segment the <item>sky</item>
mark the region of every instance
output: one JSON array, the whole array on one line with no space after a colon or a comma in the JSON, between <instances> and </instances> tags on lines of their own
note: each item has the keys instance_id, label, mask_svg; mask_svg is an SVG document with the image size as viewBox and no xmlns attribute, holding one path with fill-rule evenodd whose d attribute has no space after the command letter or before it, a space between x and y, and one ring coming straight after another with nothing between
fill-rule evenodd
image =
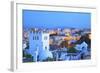
<instances>
[{"instance_id":1,"label":"sky","mask_svg":"<svg viewBox=\"0 0 100 73\"><path fill-rule=\"evenodd\" d=\"M23 10L22 18L23 20L23 28L26 29L35 28L33 27L40 28L91 28L91 13L84 13L80 12L82 13L78 12L65 12L57 11L59 12L55 11L46 11L32 10Z\"/></svg>"}]
</instances>

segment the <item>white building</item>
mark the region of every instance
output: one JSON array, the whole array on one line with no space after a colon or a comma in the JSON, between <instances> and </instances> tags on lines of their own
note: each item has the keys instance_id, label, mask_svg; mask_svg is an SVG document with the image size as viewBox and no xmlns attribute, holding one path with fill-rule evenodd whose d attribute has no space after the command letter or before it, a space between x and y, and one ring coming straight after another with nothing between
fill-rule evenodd
<instances>
[{"instance_id":1,"label":"white building","mask_svg":"<svg viewBox=\"0 0 100 73\"><path fill-rule=\"evenodd\" d=\"M88 48L88 47L87 43L83 42L84 43L78 44L76 45L75 48L76 49L80 51L86 52Z\"/></svg>"},{"instance_id":2,"label":"white building","mask_svg":"<svg viewBox=\"0 0 100 73\"><path fill-rule=\"evenodd\" d=\"M47 59L48 57L51 58L53 57L51 52L49 50L49 33L45 32L30 32L29 39L29 51L30 53L33 57L34 61L37 61L37 59L40 61Z\"/></svg>"},{"instance_id":3,"label":"white building","mask_svg":"<svg viewBox=\"0 0 100 73\"><path fill-rule=\"evenodd\" d=\"M80 51L82 52L80 53L84 53L84 57L85 56L89 54L88 47L87 43L85 42L82 43L78 45L76 45L75 49L79 50Z\"/></svg>"}]
</instances>

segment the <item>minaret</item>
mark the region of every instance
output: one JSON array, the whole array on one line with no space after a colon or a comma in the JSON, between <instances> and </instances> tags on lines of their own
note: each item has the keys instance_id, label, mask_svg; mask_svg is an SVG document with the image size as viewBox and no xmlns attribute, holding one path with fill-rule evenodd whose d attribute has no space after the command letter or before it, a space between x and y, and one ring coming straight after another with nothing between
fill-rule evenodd
<instances>
[{"instance_id":1,"label":"minaret","mask_svg":"<svg viewBox=\"0 0 100 73\"><path fill-rule=\"evenodd\" d=\"M39 33L39 31L37 32L35 31L36 32L31 31L33 32L30 32L29 39L29 49L30 53L33 57L33 59L36 63L39 58L39 61L41 61L49 57L52 57L52 54L49 50L49 33L40 31Z\"/></svg>"}]
</instances>

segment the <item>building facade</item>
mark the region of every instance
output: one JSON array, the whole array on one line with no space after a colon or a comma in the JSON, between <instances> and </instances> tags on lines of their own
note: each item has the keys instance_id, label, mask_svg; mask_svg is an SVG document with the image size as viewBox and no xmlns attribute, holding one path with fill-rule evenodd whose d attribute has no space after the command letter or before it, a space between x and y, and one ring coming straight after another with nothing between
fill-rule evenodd
<instances>
[{"instance_id":1,"label":"building facade","mask_svg":"<svg viewBox=\"0 0 100 73\"><path fill-rule=\"evenodd\" d=\"M33 60L36 61L42 61L49 57L52 58L53 57L51 52L49 50L49 33L45 32L30 32L29 39L29 51L32 56L33 56Z\"/></svg>"}]
</instances>

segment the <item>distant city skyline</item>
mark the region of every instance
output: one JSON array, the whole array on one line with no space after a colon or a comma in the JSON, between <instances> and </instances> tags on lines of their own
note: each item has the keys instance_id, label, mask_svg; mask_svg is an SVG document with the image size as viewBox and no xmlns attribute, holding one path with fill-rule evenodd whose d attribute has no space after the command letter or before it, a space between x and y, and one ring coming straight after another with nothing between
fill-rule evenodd
<instances>
[{"instance_id":1,"label":"distant city skyline","mask_svg":"<svg viewBox=\"0 0 100 73\"><path fill-rule=\"evenodd\" d=\"M22 15L23 19L23 25L24 29L27 29L25 30L32 28L81 28L79 29L84 28L89 28L90 30L91 26L91 14L90 13L86 13L74 12L65 12L57 11L59 12L55 11L44 11L40 10L42 11L38 10L23 10L23 15L22 13L23 17Z\"/></svg>"}]
</instances>

